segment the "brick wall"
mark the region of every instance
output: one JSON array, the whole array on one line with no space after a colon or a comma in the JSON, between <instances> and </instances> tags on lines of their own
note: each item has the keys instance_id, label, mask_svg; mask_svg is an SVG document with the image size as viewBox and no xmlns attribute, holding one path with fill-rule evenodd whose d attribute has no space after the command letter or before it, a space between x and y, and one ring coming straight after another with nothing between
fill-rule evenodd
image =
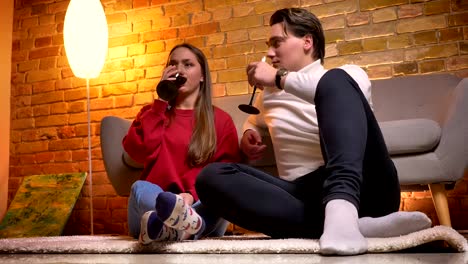
<instances>
[{"instance_id":1,"label":"brick wall","mask_svg":"<svg viewBox=\"0 0 468 264\"><path fill-rule=\"evenodd\" d=\"M364 68L372 79L404 75L426 74L436 72L448 72L468 78L468 2L461 0L278 0L274 1L244 0L221 1L217 0L194 1L182 0L102 0L109 25L109 51L105 67L99 78L91 79L90 86L92 130L94 233L113 233L126 234L126 198L117 196L107 178L102 161L99 139L99 127L101 118L110 114L132 119L141 107L154 99L154 91L169 51L175 44L185 41L202 48L208 58L213 75L215 97L249 93L249 88L246 80L245 67L248 62L261 57L266 51L265 40L269 31L268 20L274 10L284 7L300 6L310 10L322 20L326 34L326 68L348 63L357 64ZM87 146L86 80L75 78L69 67L63 45L63 23L68 1L54 0L17 0L14 13L11 107L11 129L9 195L10 202L25 175L66 172L87 171ZM468 175L448 194L454 228L468 229ZM66 228L65 234L90 234L89 194L87 181ZM402 210L422 210L435 219L435 214L429 194L425 192L403 193Z\"/></svg>"}]
</instances>

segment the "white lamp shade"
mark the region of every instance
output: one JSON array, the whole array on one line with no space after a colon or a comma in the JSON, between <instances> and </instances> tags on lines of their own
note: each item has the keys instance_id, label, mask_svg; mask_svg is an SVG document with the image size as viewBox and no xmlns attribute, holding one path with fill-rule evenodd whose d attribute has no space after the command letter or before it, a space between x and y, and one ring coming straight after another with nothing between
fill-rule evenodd
<instances>
[{"instance_id":1,"label":"white lamp shade","mask_svg":"<svg viewBox=\"0 0 468 264\"><path fill-rule=\"evenodd\" d=\"M69 64L73 72L76 77L88 79L98 77L104 65L108 48L108 27L103 7L99 0L71 0L66 13L64 23L64 45Z\"/></svg>"}]
</instances>

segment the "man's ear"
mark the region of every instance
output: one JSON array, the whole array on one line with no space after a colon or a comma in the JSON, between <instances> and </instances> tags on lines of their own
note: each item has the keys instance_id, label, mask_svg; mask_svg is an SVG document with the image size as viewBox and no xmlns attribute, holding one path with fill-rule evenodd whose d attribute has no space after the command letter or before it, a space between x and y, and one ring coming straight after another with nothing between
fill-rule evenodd
<instances>
[{"instance_id":1,"label":"man's ear","mask_svg":"<svg viewBox=\"0 0 468 264\"><path fill-rule=\"evenodd\" d=\"M311 35L309 34L308 34L303 37L304 41L304 50L307 52L311 50L312 48L313 50L313 39Z\"/></svg>"}]
</instances>

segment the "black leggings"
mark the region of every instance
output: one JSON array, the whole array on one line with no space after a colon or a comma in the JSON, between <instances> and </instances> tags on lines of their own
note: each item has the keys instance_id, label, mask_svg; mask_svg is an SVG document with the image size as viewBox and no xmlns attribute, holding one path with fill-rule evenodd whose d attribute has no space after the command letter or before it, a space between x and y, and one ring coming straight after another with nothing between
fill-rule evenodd
<instances>
[{"instance_id":1,"label":"black leggings","mask_svg":"<svg viewBox=\"0 0 468 264\"><path fill-rule=\"evenodd\" d=\"M293 181L286 181L244 164L216 163L209 164L200 173L196 182L196 189L202 203L229 221L250 230L261 232L276 238L300 237L309 238L317 238L323 233L324 207L328 201L335 199L344 199L352 203L358 208L359 216L379 217L399 210L400 198L400 188L395 167L389 156L381 131L370 107L358 85L346 72L340 69L334 69L327 72L318 83L315 99L320 135L321 147L325 165L316 170Z\"/></svg>"}]
</instances>

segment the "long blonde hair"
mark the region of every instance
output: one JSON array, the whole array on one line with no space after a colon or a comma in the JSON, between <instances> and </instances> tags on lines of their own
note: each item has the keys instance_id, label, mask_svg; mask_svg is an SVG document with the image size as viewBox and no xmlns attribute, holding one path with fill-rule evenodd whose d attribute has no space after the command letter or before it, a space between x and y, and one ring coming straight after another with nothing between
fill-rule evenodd
<instances>
[{"instance_id":1,"label":"long blonde hair","mask_svg":"<svg viewBox=\"0 0 468 264\"><path fill-rule=\"evenodd\" d=\"M213 156L216 149L216 134L214 122L214 111L212 103L212 93L211 89L212 85L210 72L207 60L203 52L199 49L191 44L183 43L173 47L169 54L168 64L173 52L178 48L183 47L189 49L196 57L198 62L201 66L203 76L203 80L200 84L200 88L196 102L194 111L195 125L190 141L186 158L186 163L191 167L195 167L208 161ZM169 104L173 105L175 100L174 101ZM175 108L172 106L171 110Z\"/></svg>"}]
</instances>

